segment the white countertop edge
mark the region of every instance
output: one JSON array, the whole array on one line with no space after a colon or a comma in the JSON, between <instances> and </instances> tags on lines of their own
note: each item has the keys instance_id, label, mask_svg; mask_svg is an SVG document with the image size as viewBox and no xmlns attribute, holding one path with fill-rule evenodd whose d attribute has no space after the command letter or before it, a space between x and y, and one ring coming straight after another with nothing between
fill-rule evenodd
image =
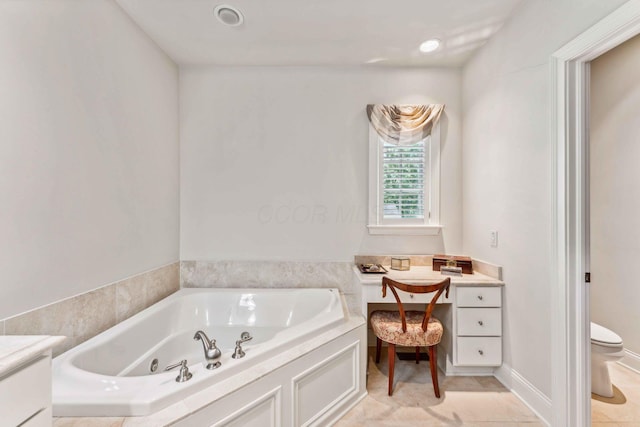
<instances>
[{"instance_id":1,"label":"white countertop edge","mask_svg":"<svg viewBox=\"0 0 640 427\"><path fill-rule=\"evenodd\" d=\"M397 281L415 284L423 284L434 283L450 276L452 285L461 286L503 286L506 284L502 281L474 271L472 275L466 274L462 276L453 276L445 275L435 272L428 266L422 266L410 267L416 275L424 274L422 275L431 274L433 277L415 278L397 277L398 274L403 275L408 273L405 271L399 271L391 270L389 266L384 266L389 272L381 274L365 274L361 273L358 267L354 264L353 269L362 285L377 285L381 283L382 277L386 276Z\"/></svg>"},{"instance_id":2,"label":"white countertop edge","mask_svg":"<svg viewBox=\"0 0 640 427\"><path fill-rule=\"evenodd\" d=\"M162 426L174 423L183 419L223 397L230 394L248 384L258 380L273 371L303 356L318 347L329 342L350 331L366 323L363 317L356 315L350 315L344 323L288 350L253 366L249 369L186 397L186 398L150 415L139 417L126 417L122 427L153 427Z\"/></svg>"},{"instance_id":3,"label":"white countertop edge","mask_svg":"<svg viewBox=\"0 0 640 427\"><path fill-rule=\"evenodd\" d=\"M63 336L42 336L38 335L32 336L24 336L6 335L0 337L0 376L3 376L20 366L36 358L40 355L50 350L67 339Z\"/></svg>"}]
</instances>

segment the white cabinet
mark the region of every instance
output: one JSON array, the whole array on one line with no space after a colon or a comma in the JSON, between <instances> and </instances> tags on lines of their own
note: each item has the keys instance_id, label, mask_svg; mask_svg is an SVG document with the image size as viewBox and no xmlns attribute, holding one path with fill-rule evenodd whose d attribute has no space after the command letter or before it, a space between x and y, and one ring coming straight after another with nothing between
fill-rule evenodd
<instances>
[{"instance_id":1,"label":"white cabinet","mask_svg":"<svg viewBox=\"0 0 640 427\"><path fill-rule=\"evenodd\" d=\"M64 341L64 337L34 336L0 336L0 426L48 427L52 426L52 386L51 363L52 348Z\"/></svg>"},{"instance_id":2,"label":"white cabinet","mask_svg":"<svg viewBox=\"0 0 640 427\"><path fill-rule=\"evenodd\" d=\"M438 366L448 375L492 375L496 367L502 365L502 293L505 285L500 278L500 267L473 261L485 265L485 271L493 271L496 276L490 276L477 272L458 276L444 276L438 271L433 271L429 265L411 267L410 271L399 271L391 270L383 275L400 282L419 285L436 283L447 277L451 278L451 285L448 297L443 293L438 300L433 315L441 321L444 327L444 333L438 348ZM361 286L361 303L362 313L366 315L376 308L368 305L385 303L389 308L397 303L390 290L383 298L381 285L382 276L367 275L359 272L358 268L354 265L354 273ZM434 294L415 294L399 292L402 303L428 304ZM370 331L370 344L375 342L375 335ZM373 262L370 256L366 256L362 262Z\"/></svg>"},{"instance_id":3,"label":"white cabinet","mask_svg":"<svg viewBox=\"0 0 640 427\"><path fill-rule=\"evenodd\" d=\"M456 323L455 346L455 366L500 366L502 361L502 287L460 286L456 288Z\"/></svg>"},{"instance_id":4,"label":"white cabinet","mask_svg":"<svg viewBox=\"0 0 640 427\"><path fill-rule=\"evenodd\" d=\"M51 414L51 356L42 356L35 360L17 368L4 377L0 379L0 413L2 413L2 422L11 425L47 426L51 426L51 418L41 417L41 413Z\"/></svg>"}]
</instances>

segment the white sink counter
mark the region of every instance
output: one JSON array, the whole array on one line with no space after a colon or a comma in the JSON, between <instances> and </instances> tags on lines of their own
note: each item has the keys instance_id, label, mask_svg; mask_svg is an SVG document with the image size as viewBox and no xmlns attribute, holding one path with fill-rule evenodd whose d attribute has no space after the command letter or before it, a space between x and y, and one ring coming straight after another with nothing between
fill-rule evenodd
<instances>
[{"instance_id":1,"label":"white sink counter","mask_svg":"<svg viewBox=\"0 0 640 427\"><path fill-rule=\"evenodd\" d=\"M0 336L0 378L9 372L56 346L65 340L66 338L62 336Z\"/></svg>"}]
</instances>

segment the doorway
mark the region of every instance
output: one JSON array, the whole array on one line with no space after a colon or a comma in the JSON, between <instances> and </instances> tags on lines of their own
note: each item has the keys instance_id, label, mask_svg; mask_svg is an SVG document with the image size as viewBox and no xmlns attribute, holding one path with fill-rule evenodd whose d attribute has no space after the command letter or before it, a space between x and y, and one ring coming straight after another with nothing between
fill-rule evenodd
<instances>
[{"instance_id":1,"label":"doorway","mask_svg":"<svg viewBox=\"0 0 640 427\"><path fill-rule=\"evenodd\" d=\"M638 167L640 124L637 119L640 112L640 82L637 77L640 70L640 35L636 35L590 62L589 83L589 175L588 179L589 197L588 217L589 227L587 251L591 275L590 294L590 317L592 324L592 339L600 340L601 344L592 345L592 366L600 367L599 373L591 378L591 389L599 394L591 394L591 422L634 422L640 425L640 415L631 407L640 403L640 331L637 327L640 322L636 301L640 301L640 288L630 274L640 255L640 186L640 171Z\"/></svg>"},{"instance_id":2,"label":"doorway","mask_svg":"<svg viewBox=\"0 0 640 427\"><path fill-rule=\"evenodd\" d=\"M557 273L552 288L552 376L553 426L573 426L578 427L591 425L590 384L590 328L589 289L585 275L589 270L589 193L588 185L589 165L588 161L589 135L589 65L592 60L640 33L640 0L632 0L627 3L556 52L551 59L555 82L552 86L553 94L552 128L554 133L556 173L554 177L555 212L555 234L556 240L553 270Z\"/></svg>"}]
</instances>

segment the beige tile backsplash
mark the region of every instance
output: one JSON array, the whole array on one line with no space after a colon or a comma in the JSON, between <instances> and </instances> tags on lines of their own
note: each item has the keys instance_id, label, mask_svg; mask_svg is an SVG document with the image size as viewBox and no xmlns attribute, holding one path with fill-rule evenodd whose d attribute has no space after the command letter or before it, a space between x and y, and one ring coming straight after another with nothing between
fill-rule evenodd
<instances>
[{"instance_id":1,"label":"beige tile backsplash","mask_svg":"<svg viewBox=\"0 0 640 427\"><path fill-rule=\"evenodd\" d=\"M179 263L174 263L155 270L143 273L80 295L0 321L4 326L4 335L63 335L68 338L64 343L54 349L54 357L98 334L142 310L179 289Z\"/></svg>"},{"instance_id":2,"label":"beige tile backsplash","mask_svg":"<svg viewBox=\"0 0 640 427\"><path fill-rule=\"evenodd\" d=\"M338 288L345 296L350 312L357 313L361 311L359 302L361 293L360 284L353 270L353 264L349 262L253 261L225 261L203 260L201 261L181 261L181 287L186 288L198 287L235 288Z\"/></svg>"},{"instance_id":3,"label":"beige tile backsplash","mask_svg":"<svg viewBox=\"0 0 640 427\"><path fill-rule=\"evenodd\" d=\"M392 256L382 255L355 255L354 260L355 264L373 264L390 265ZM433 255L398 255L398 257L408 257L410 260L410 266L431 266L432 264Z\"/></svg>"}]
</instances>

